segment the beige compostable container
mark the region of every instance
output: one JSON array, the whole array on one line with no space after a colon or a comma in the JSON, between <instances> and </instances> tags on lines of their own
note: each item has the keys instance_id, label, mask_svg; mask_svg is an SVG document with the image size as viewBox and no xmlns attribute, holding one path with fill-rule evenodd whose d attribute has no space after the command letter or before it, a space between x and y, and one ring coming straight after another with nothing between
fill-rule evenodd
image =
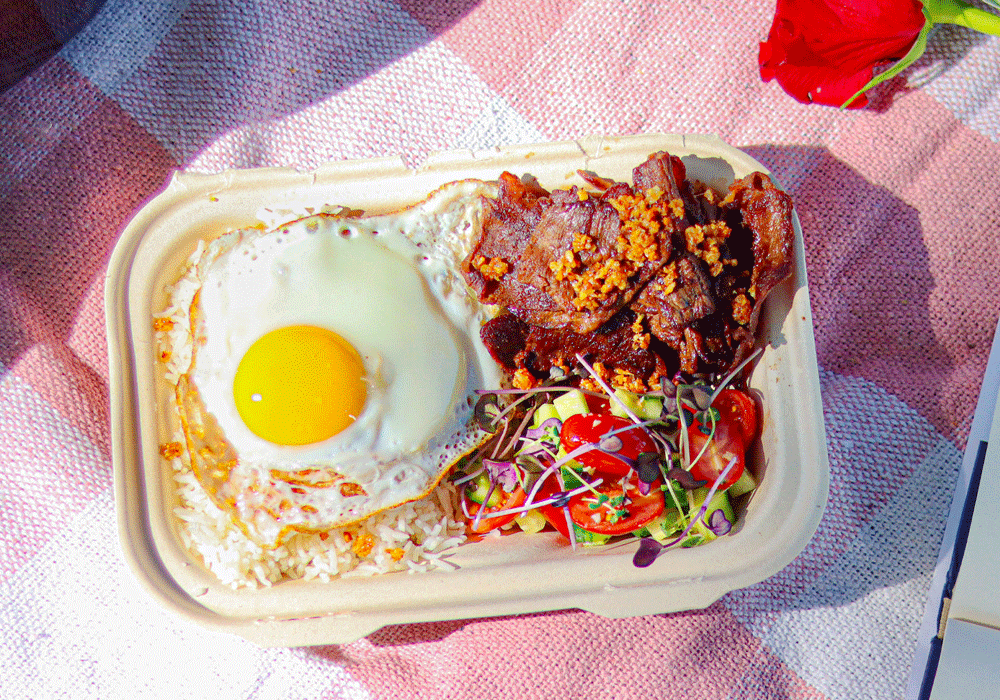
<instances>
[{"instance_id":1,"label":"beige compostable container","mask_svg":"<svg viewBox=\"0 0 1000 700\"><path fill-rule=\"evenodd\" d=\"M123 232L110 260L106 288L115 495L122 549L137 577L164 606L206 627L237 634L264 646L295 646L350 642L391 624L516 614L575 608L615 618L704 608L728 592L762 581L781 570L801 552L817 528L827 500L829 471L802 239L796 218L795 273L770 294L757 334L763 351L748 382L763 405L762 433L752 467L761 484L742 507L734 532L704 546L667 552L646 569L632 566L636 543L572 550L553 533L518 534L461 545L450 558L456 570L416 574L398 573L323 582L286 581L267 589L233 590L217 581L179 541L172 512L176 499L171 476L159 457L158 409L152 384L155 359L151 318L168 272L178 270L198 240L257 223L258 211L341 205L377 214L415 203L444 183L469 178L495 180L503 170L533 175L548 189L583 183L576 170L589 170L612 179L630 181L632 169L654 151L665 150L684 159L690 177L724 190L732 181L764 166L714 137L650 134L509 147L482 152L460 151L434 155L420 168L408 169L399 158L334 162L306 174L285 168L230 171L215 175L179 174L135 216Z\"/></svg>"}]
</instances>

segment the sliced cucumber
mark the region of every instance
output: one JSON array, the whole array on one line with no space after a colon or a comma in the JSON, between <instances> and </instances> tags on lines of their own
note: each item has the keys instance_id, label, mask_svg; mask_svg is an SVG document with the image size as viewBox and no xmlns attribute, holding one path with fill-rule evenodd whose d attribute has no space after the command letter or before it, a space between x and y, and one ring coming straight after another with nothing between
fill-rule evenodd
<instances>
[{"instance_id":1,"label":"sliced cucumber","mask_svg":"<svg viewBox=\"0 0 1000 700\"><path fill-rule=\"evenodd\" d=\"M584 529L574 523L574 536L577 543L586 546L594 546L606 544L611 539L611 535L600 534L591 532Z\"/></svg>"},{"instance_id":2,"label":"sliced cucumber","mask_svg":"<svg viewBox=\"0 0 1000 700\"><path fill-rule=\"evenodd\" d=\"M656 396L647 396L642 397L641 409L638 415L646 420L657 420L661 418L663 410L663 398Z\"/></svg>"},{"instance_id":3,"label":"sliced cucumber","mask_svg":"<svg viewBox=\"0 0 1000 700\"><path fill-rule=\"evenodd\" d=\"M651 522L641 529L633 533L636 537L650 537L662 543L676 536L683 530L686 525L682 514L675 508L668 508L663 515Z\"/></svg>"},{"instance_id":4,"label":"sliced cucumber","mask_svg":"<svg viewBox=\"0 0 1000 700\"><path fill-rule=\"evenodd\" d=\"M733 498L746 494L756 489L757 485L757 481L749 471L745 469L739 480L736 481L726 492Z\"/></svg>"},{"instance_id":5,"label":"sliced cucumber","mask_svg":"<svg viewBox=\"0 0 1000 700\"><path fill-rule=\"evenodd\" d=\"M711 541L719 537L706 524L712 520L713 513L720 510L730 524L735 524L735 514L726 491L716 492L708 504L705 514L695 525L690 532L691 536L698 535L702 538L697 544ZM699 488L692 491L693 503L691 513L696 514L701 508L708 493L708 488ZM694 546L685 542L682 546Z\"/></svg>"},{"instance_id":6,"label":"sliced cucumber","mask_svg":"<svg viewBox=\"0 0 1000 700\"><path fill-rule=\"evenodd\" d=\"M590 413L585 394L581 391L577 389L572 389L558 397L552 402L556 409L559 418L564 421L572 415Z\"/></svg>"},{"instance_id":7,"label":"sliced cucumber","mask_svg":"<svg viewBox=\"0 0 1000 700\"><path fill-rule=\"evenodd\" d=\"M641 409L641 400L639 395L623 389L619 388L614 390L614 396L609 403L609 409L612 414L621 417L629 417L629 412L636 414L640 413Z\"/></svg>"},{"instance_id":8,"label":"sliced cucumber","mask_svg":"<svg viewBox=\"0 0 1000 700\"><path fill-rule=\"evenodd\" d=\"M614 393L617 400L610 400L610 412L620 417L631 417L627 411L644 420L658 420L662 414L663 402L662 397L656 396L641 395L630 391L619 388Z\"/></svg>"},{"instance_id":9,"label":"sliced cucumber","mask_svg":"<svg viewBox=\"0 0 1000 700\"><path fill-rule=\"evenodd\" d=\"M537 533L543 529L547 522L544 516L537 509L532 509L516 517L515 521L522 531L531 534Z\"/></svg>"},{"instance_id":10,"label":"sliced cucumber","mask_svg":"<svg viewBox=\"0 0 1000 700\"><path fill-rule=\"evenodd\" d=\"M485 470L470 481L466 487L466 493L469 499L477 503L482 504L490 490L490 480L488 475ZM489 498L486 507L494 507L499 504L501 496L499 488L495 488Z\"/></svg>"},{"instance_id":11,"label":"sliced cucumber","mask_svg":"<svg viewBox=\"0 0 1000 700\"><path fill-rule=\"evenodd\" d=\"M538 429L547 419L556 418L561 420L557 407L552 403L545 403L538 407L533 415L533 421L532 428Z\"/></svg>"}]
</instances>

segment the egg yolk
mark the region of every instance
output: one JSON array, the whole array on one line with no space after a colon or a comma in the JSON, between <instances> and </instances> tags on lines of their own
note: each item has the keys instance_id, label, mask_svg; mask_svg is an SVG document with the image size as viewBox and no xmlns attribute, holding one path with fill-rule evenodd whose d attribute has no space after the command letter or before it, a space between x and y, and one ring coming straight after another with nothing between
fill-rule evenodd
<instances>
[{"instance_id":1,"label":"egg yolk","mask_svg":"<svg viewBox=\"0 0 1000 700\"><path fill-rule=\"evenodd\" d=\"M364 367L357 351L344 339L332 331L314 326L301 325L280 328L264 335L252 344L238 365L233 387L238 412L249 429L260 438L277 444L290 446L316 443L332 437L352 424L363 409L367 396Z\"/></svg>"}]
</instances>

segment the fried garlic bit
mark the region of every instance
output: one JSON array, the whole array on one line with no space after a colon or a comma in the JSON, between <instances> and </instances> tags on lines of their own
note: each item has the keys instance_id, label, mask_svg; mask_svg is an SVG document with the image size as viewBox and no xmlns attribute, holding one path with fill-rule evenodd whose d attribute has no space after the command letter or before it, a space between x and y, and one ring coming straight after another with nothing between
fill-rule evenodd
<instances>
[{"instance_id":1,"label":"fried garlic bit","mask_svg":"<svg viewBox=\"0 0 1000 700\"><path fill-rule=\"evenodd\" d=\"M477 255L472 262L472 267L478 271L484 278L495 281L499 280L510 271L510 266L508 262L499 257L495 257L488 259L482 255Z\"/></svg>"},{"instance_id":2,"label":"fried garlic bit","mask_svg":"<svg viewBox=\"0 0 1000 700\"><path fill-rule=\"evenodd\" d=\"M736 265L736 260L722 260L720 247L725 244L731 233L731 228L723 221L713 221L705 226L699 225L689 226L685 231L685 238L687 250L703 260L709 266L709 270L712 276L718 276L722 272L724 265Z\"/></svg>"},{"instance_id":3,"label":"fried garlic bit","mask_svg":"<svg viewBox=\"0 0 1000 700\"><path fill-rule=\"evenodd\" d=\"M519 368L514 373L512 380L512 384L514 388L524 390L530 389L538 384L538 380L525 368Z\"/></svg>"},{"instance_id":4,"label":"fried garlic bit","mask_svg":"<svg viewBox=\"0 0 1000 700\"><path fill-rule=\"evenodd\" d=\"M156 317L153 322L153 330L159 332L166 332L172 330L174 326L174 321L168 317Z\"/></svg>"},{"instance_id":5,"label":"fried garlic bit","mask_svg":"<svg viewBox=\"0 0 1000 700\"><path fill-rule=\"evenodd\" d=\"M558 260L551 262L549 266L557 281L568 281L574 292L572 303L577 310L597 310L613 294L626 290L632 279L643 265L661 262L664 254L664 237L669 235L674 217L683 215L683 202L664 200L662 187L654 187L644 192L623 194L608 201L618 214L621 224L620 234L615 242L615 256L593 256L585 262L580 253L596 251L597 245L592 237L582 232L575 232L571 245Z\"/></svg>"},{"instance_id":6,"label":"fried garlic bit","mask_svg":"<svg viewBox=\"0 0 1000 700\"><path fill-rule=\"evenodd\" d=\"M163 443L160 447L159 452L161 456L168 460L172 460L180 457L183 451L182 443L174 441L176 442Z\"/></svg>"},{"instance_id":7,"label":"fried garlic bit","mask_svg":"<svg viewBox=\"0 0 1000 700\"><path fill-rule=\"evenodd\" d=\"M595 362L590 366L597 378L591 377L583 378L579 387L585 391L591 391L604 394L605 390L601 382L615 389L623 389L635 393L645 393L659 388L660 373L656 372L646 383L639 377L629 370L620 368L612 368L601 362Z\"/></svg>"},{"instance_id":8,"label":"fried garlic bit","mask_svg":"<svg viewBox=\"0 0 1000 700\"><path fill-rule=\"evenodd\" d=\"M745 326L750 323L753 309L753 302L744 294L739 294L733 301L733 310L732 315L734 320L738 323Z\"/></svg>"},{"instance_id":9,"label":"fried garlic bit","mask_svg":"<svg viewBox=\"0 0 1000 700\"><path fill-rule=\"evenodd\" d=\"M645 327L645 317L641 313L630 327L632 334L632 345L633 349L640 350L648 349L651 341L651 335Z\"/></svg>"}]
</instances>

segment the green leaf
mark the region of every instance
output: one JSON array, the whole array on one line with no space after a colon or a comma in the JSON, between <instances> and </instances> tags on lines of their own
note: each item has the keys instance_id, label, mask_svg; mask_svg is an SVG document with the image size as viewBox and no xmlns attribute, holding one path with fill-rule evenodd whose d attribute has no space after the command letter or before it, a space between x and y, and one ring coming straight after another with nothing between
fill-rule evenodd
<instances>
[{"instance_id":1,"label":"green leaf","mask_svg":"<svg viewBox=\"0 0 1000 700\"><path fill-rule=\"evenodd\" d=\"M1000 17L974 6L963 0L922 0L926 13L935 24L948 23L966 27L991 35L1000 35ZM987 4L996 9L1000 9L1000 2L996 0L982 0Z\"/></svg>"},{"instance_id":2,"label":"green leaf","mask_svg":"<svg viewBox=\"0 0 1000 700\"><path fill-rule=\"evenodd\" d=\"M927 39L930 30L934 26L926 5L922 10L926 20L925 24L910 50L905 56L885 71L873 77L871 81L841 105L841 109L845 108L855 99L876 86L896 76L915 62L926 51Z\"/></svg>"}]
</instances>

